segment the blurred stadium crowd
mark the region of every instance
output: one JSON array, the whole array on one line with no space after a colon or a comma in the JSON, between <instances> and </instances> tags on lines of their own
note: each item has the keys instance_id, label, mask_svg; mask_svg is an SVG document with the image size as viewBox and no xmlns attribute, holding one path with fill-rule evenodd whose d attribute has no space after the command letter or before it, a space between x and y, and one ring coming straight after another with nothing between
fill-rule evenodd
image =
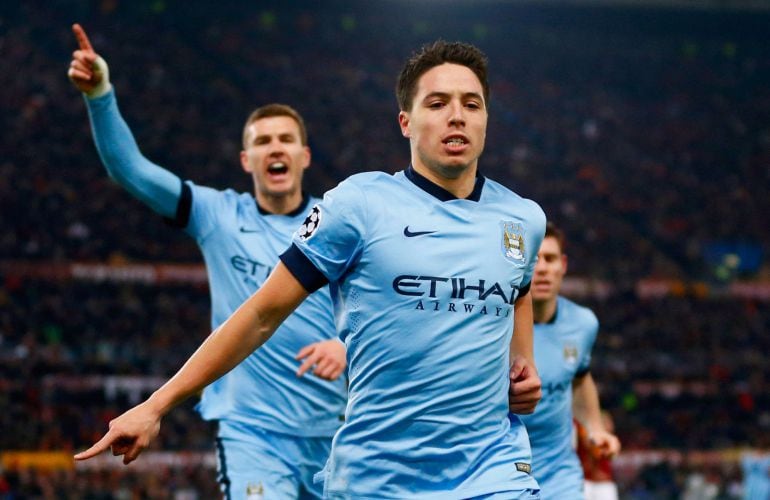
<instances>
[{"instance_id":1,"label":"blurred stadium crowd","mask_svg":"<svg viewBox=\"0 0 770 500\"><path fill-rule=\"evenodd\" d=\"M97 50L108 59L120 106L146 156L197 183L249 190L249 180L237 165L242 122L254 107L272 101L291 103L306 117L314 159L306 185L318 196L349 174L366 170L398 171L406 166L409 151L396 125L395 77L404 58L419 45L439 37L475 42L490 56L492 92L487 149L480 163L482 172L536 201L569 234L570 275L611 283L611 293L588 293L576 299L594 309L601 322L592 370L626 451L656 449L691 451L770 447L769 297L740 298L724 291L733 279L769 280L770 268L761 258L770 246L770 57L761 28L765 14L527 7L491 3L469 7L458 4L436 13L435 4L323 2L323 6L244 7L237 2L221 1L215 16L201 3L83 1L21 2L0 16L2 155L0 162L0 280L0 450L75 450L99 437L109 420L176 370L209 331L207 288L199 284L171 285L58 280L28 269L70 262L198 263L196 246L110 183L92 145L84 104L65 78L69 55L75 46L68 27L76 21L87 27ZM50 471L10 467L0 470L0 498L212 498L214 474L196 466L131 473L124 471ZM721 499L736 496L741 473L735 461L692 462L639 464L618 478L626 498L678 498L697 473L716 486ZM190 405L169 415L156 450L210 451L213 429L198 418ZM657 297L639 297L637 283L648 278L704 283L700 288L674 287Z\"/></svg>"}]
</instances>

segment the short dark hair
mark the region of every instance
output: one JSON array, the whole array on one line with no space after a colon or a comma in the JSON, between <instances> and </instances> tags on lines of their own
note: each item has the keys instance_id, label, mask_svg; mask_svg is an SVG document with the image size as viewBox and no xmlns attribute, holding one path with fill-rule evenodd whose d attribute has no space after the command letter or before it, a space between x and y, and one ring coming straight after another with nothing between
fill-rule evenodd
<instances>
[{"instance_id":1,"label":"short dark hair","mask_svg":"<svg viewBox=\"0 0 770 500\"><path fill-rule=\"evenodd\" d=\"M483 52L473 45L461 42L447 42L439 39L431 44L425 45L408 60L399 75L396 88L396 94L400 110L407 111L411 109L417 90L417 82L424 73L437 66L447 63L462 65L470 69L477 77L481 83L484 95L485 106L488 106L489 96L489 86L487 72L487 59Z\"/></svg>"},{"instance_id":2,"label":"short dark hair","mask_svg":"<svg viewBox=\"0 0 770 500\"><path fill-rule=\"evenodd\" d=\"M291 118L298 124L299 128L301 144L307 147L307 133L305 124L303 118L295 109L288 105L276 103L272 103L260 107L254 110L247 119L243 128L242 140L244 149L248 148L247 139L247 131L249 126L254 122L260 119L264 118L280 116L286 116Z\"/></svg>"},{"instance_id":3,"label":"short dark hair","mask_svg":"<svg viewBox=\"0 0 770 500\"><path fill-rule=\"evenodd\" d=\"M556 239L559 245L561 252L561 254L566 255L566 248L567 242L566 237L564 232L552 222L548 221L546 226L545 237L552 237Z\"/></svg>"}]
</instances>

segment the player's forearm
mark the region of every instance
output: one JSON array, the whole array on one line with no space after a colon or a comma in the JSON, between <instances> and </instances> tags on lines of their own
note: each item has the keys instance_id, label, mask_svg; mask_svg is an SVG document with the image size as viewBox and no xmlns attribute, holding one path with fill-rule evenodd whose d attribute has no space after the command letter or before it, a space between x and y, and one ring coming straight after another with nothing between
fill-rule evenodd
<instances>
[{"instance_id":1,"label":"player's forearm","mask_svg":"<svg viewBox=\"0 0 770 500\"><path fill-rule=\"evenodd\" d=\"M597 430L603 430L603 428L598 390L590 373L578 378L573 381L573 400L572 404L573 416L584 425L589 432L589 434Z\"/></svg>"},{"instance_id":2,"label":"player's forearm","mask_svg":"<svg viewBox=\"0 0 770 500\"><path fill-rule=\"evenodd\" d=\"M128 125L120 114L114 92L110 92L93 100L85 96L95 144L103 164L111 177L133 195L162 216L174 218L181 192L181 181L175 174L151 162L143 156Z\"/></svg>"},{"instance_id":3,"label":"player's forearm","mask_svg":"<svg viewBox=\"0 0 770 500\"><path fill-rule=\"evenodd\" d=\"M514 327L513 336L511 342L511 360L517 355L525 357L533 367L535 364L533 346L533 314L531 294L527 294L514 302Z\"/></svg>"}]
</instances>

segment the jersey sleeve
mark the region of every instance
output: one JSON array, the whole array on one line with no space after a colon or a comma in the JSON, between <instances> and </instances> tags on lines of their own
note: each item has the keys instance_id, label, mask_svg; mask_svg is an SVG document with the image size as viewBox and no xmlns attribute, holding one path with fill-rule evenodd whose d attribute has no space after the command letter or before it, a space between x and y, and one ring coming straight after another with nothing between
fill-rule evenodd
<instances>
[{"instance_id":1,"label":"jersey sleeve","mask_svg":"<svg viewBox=\"0 0 770 500\"><path fill-rule=\"evenodd\" d=\"M599 326L599 322L594 313L586 308L586 315L585 324L586 331L585 346L583 350L584 353L580 361L576 376L585 375L590 369L590 365L592 357L592 351L598 332Z\"/></svg>"},{"instance_id":2,"label":"jersey sleeve","mask_svg":"<svg viewBox=\"0 0 770 500\"><path fill-rule=\"evenodd\" d=\"M102 163L110 176L132 195L147 205L156 212L165 217L170 218L175 216L180 198L182 183L178 176L147 159L141 152L130 129L120 113L114 91L112 90L103 96L93 99L86 99L94 141Z\"/></svg>"},{"instance_id":3,"label":"jersey sleeve","mask_svg":"<svg viewBox=\"0 0 770 500\"><path fill-rule=\"evenodd\" d=\"M526 258L526 266L523 275L520 296L525 295L529 290L535 267L537 260L537 255L545 234L546 220L545 214L538 204L528 199L530 214L529 222L526 228L526 236L528 243L525 248Z\"/></svg>"},{"instance_id":4,"label":"jersey sleeve","mask_svg":"<svg viewBox=\"0 0 770 500\"><path fill-rule=\"evenodd\" d=\"M366 233L366 203L365 196L361 188L348 179L326 194L321 202L312 207L303 223L294 234L292 246L302 254L308 262L330 282L336 282L354 266L360 257L365 243ZM303 277L309 270L295 263L298 259L289 260L282 258L284 262L300 281L304 283Z\"/></svg>"},{"instance_id":5,"label":"jersey sleeve","mask_svg":"<svg viewBox=\"0 0 770 500\"><path fill-rule=\"evenodd\" d=\"M173 225L184 228L185 232L195 239L199 243L206 239L219 224L219 217L223 214L228 214L233 211L227 209L229 202L226 192L203 186L199 186L190 181L185 181L183 188L183 195L181 196L175 219L172 220Z\"/></svg>"}]
</instances>

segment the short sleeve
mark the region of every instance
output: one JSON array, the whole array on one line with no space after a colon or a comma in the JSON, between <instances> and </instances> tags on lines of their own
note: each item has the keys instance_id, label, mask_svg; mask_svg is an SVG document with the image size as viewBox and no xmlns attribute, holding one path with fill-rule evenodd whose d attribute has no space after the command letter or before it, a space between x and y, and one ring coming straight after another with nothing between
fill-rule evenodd
<instances>
[{"instance_id":1,"label":"short sleeve","mask_svg":"<svg viewBox=\"0 0 770 500\"><path fill-rule=\"evenodd\" d=\"M580 361L580 364L578 369L578 373L584 372L589 372L593 347L598 333L599 325L598 320L593 312L587 309L585 311L587 316L586 321L586 327L587 335L585 341L584 355Z\"/></svg>"},{"instance_id":2,"label":"short sleeve","mask_svg":"<svg viewBox=\"0 0 770 500\"><path fill-rule=\"evenodd\" d=\"M293 243L322 274L331 282L336 282L353 267L358 260L364 247L367 230L366 223L366 200L363 190L349 179L324 195L324 200L312 207L303 223L293 236Z\"/></svg>"},{"instance_id":3,"label":"short sleeve","mask_svg":"<svg viewBox=\"0 0 770 500\"><path fill-rule=\"evenodd\" d=\"M228 201L226 193L212 188L196 185L190 181L185 181L185 192L189 187L189 216L184 231L201 243L218 225L219 217L223 214L230 213L227 209Z\"/></svg>"},{"instance_id":4,"label":"short sleeve","mask_svg":"<svg viewBox=\"0 0 770 500\"><path fill-rule=\"evenodd\" d=\"M544 238L546 223L546 217L543 211L539 205L533 201L528 200L530 212L530 215L526 229L527 244L525 250L527 260L521 283L528 288L533 276L539 250L541 244Z\"/></svg>"}]
</instances>

